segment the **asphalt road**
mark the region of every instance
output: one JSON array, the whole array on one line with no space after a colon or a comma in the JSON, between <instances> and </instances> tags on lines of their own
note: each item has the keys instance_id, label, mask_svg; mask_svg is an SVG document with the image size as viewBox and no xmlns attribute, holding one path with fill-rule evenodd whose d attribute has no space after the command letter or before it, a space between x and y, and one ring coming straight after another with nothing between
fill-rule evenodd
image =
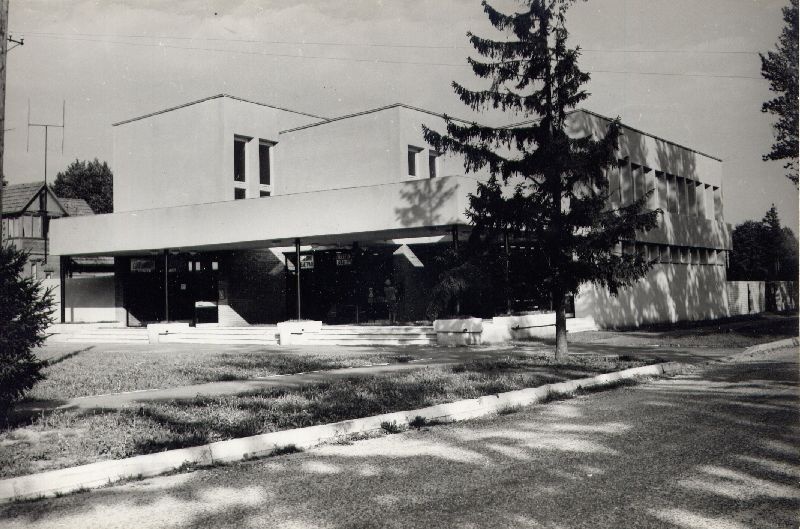
<instances>
[{"instance_id":1,"label":"asphalt road","mask_svg":"<svg viewBox=\"0 0 800 529\"><path fill-rule=\"evenodd\" d=\"M209 527L332 528L338 527L576 528L797 528L800 511L800 436L797 350L787 349L756 360L717 364L695 374L538 406L491 419L430 428L342 445L323 446L309 452L152 479L60 498L0 507L0 527L17 528Z\"/></svg>"}]
</instances>

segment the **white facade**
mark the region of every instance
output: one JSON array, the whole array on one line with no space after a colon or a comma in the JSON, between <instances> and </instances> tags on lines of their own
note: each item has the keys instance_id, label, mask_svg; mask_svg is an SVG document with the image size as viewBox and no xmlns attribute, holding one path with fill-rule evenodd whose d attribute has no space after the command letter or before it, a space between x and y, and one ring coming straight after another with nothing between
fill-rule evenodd
<instances>
[{"instance_id":1,"label":"white facade","mask_svg":"<svg viewBox=\"0 0 800 529\"><path fill-rule=\"evenodd\" d=\"M484 174L465 175L461 157L436 153L424 141L422 125L444 132L444 117L430 112L399 104L339 118L328 119L221 95L114 125L114 214L58 220L52 224L52 252L61 255L132 255L147 252L191 252L286 247L298 240L305 246L325 245L415 237L450 237L454 229L468 231L467 198ZM645 280L614 298L593 286L585 286L576 300L576 317L593 316L602 326L630 326L648 322L727 316L724 257L730 246L729 230L722 213L722 161L625 126L618 155L619 168L611 173L612 205L624 204L651 190L650 206L664 210L659 227L633 241L623 241L619 251L639 251L659 261ZM609 120L585 110L570 114L570 135L604 134Z\"/></svg>"}]
</instances>

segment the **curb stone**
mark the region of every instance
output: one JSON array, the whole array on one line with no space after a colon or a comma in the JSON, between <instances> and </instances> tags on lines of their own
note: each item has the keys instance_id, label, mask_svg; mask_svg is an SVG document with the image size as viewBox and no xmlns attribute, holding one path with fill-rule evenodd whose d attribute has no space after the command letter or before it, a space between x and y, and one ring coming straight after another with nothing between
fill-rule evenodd
<instances>
[{"instance_id":1,"label":"curb stone","mask_svg":"<svg viewBox=\"0 0 800 529\"><path fill-rule=\"evenodd\" d=\"M553 396L569 395L579 389L605 387L617 381L642 377L669 375L685 372L686 366L676 361L645 366L574 380L431 406L419 409L387 413L379 415L216 442L205 445L131 457L119 460L103 461L80 466L0 480L0 503L54 496L76 491L101 487L126 479L150 477L176 470L185 465L206 466L268 456L277 449L291 445L301 448L308 448L353 434L380 431L382 423L395 423L402 428L419 416L429 421L450 422L483 417L511 407L531 405Z\"/></svg>"},{"instance_id":2,"label":"curb stone","mask_svg":"<svg viewBox=\"0 0 800 529\"><path fill-rule=\"evenodd\" d=\"M800 346L800 338L796 337L785 339L762 344L758 344L747 348L741 352L725 358L728 360L735 360L743 358L752 357L756 354L760 353L764 353L775 350L791 347L796 347Z\"/></svg>"}]
</instances>

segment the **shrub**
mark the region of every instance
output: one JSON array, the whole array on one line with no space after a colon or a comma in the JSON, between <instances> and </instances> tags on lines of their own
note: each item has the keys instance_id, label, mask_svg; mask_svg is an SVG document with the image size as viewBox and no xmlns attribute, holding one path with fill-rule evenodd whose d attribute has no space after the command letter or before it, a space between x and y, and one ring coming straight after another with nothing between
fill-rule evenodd
<instances>
[{"instance_id":1,"label":"shrub","mask_svg":"<svg viewBox=\"0 0 800 529\"><path fill-rule=\"evenodd\" d=\"M394 434L402 432L403 428L399 425L398 425L396 421L389 422L385 421L380 424L382 430L389 434Z\"/></svg>"},{"instance_id":2,"label":"shrub","mask_svg":"<svg viewBox=\"0 0 800 529\"><path fill-rule=\"evenodd\" d=\"M41 282L21 276L27 259L27 254L9 246L0 248L0 418L5 418L12 405L38 381L44 378L41 372L45 364L37 359L32 352L33 348L42 344L47 336L43 332L51 322L52 294L50 290L42 291Z\"/></svg>"}]
</instances>

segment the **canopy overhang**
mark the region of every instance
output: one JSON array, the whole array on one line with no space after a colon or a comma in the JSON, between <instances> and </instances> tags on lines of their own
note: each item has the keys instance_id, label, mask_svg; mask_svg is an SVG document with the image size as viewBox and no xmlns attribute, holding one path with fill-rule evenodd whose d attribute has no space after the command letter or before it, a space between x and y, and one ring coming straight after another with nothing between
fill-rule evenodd
<instances>
[{"instance_id":1,"label":"canopy overhang","mask_svg":"<svg viewBox=\"0 0 800 529\"><path fill-rule=\"evenodd\" d=\"M51 223L51 249L53 254L64 256L131 255L168 249L182 251L209 251L291 246L299 238L303 244L335 245L370 240L383 240L449 234L454 226L467 226L469 222L465 212L468 207L468 195L476 191L476 179L462 176L450 176L438 178L387 184L282 195L254 199L240 200L58 219Z\"/></svg>"}]
</instances>

